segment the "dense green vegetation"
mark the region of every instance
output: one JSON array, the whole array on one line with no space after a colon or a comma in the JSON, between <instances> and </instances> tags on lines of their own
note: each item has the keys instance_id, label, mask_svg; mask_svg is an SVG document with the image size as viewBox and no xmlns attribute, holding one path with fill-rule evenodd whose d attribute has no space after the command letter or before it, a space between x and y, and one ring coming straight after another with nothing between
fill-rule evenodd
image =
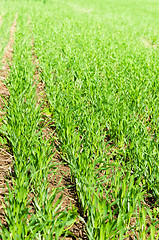
<instances>
[{"instance_id":1,"label":"dense green vegetation","mask_svg":"<svg viewBox=\"0 0 159 240\"><path fill-rule=\"evenodd\" d=\"M157 0L152 1L146 0L99 1L82 0L78 1L69 0L60 2L54 0L44 3L37 2L25 2L15 9L14 13L18 12L17 28L15 36L13 62L7 82L10 95L9 102L5 104L7 113L1 132L6 135L10 143L14 158L13 165L15 173L12 177L13 185L6 197L6 216L8 227L3 226L1 232L1 239L58 239L62 233L64 239L68 232L63 230L69 227L75 220L77 215L75 209L59 212L61 199L54 201L58 190L58 186L49 193L47 177L51 168L54 175L57 167L52 154L53 147L49 140L43 139L42 130L40 126L43 111L48 111L55 129L62 158L69 165L78 196L86 218L78 217L85 223L88 239L94 240L117 239L128 239L129 235L136 239L159 239L159 150L158 146L159 132L159 29L159 4ZM34 41L34 50L39 62L40 81L44 82L48 103L48 109L42 110L37 101L33 77L35 68L32 59L32 37ZM5 9L7 13L11 15L10 24L15 14L10 14L6 4ZM56 136L52 136L53 143Z\"/></svg>"}]
</instances>

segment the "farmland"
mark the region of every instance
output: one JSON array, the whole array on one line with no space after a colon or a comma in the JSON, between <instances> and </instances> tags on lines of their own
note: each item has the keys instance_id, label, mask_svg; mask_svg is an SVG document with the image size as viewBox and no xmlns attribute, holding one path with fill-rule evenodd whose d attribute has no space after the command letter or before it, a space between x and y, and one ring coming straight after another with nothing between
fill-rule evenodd
<instances>
[{"instance_id":1,"label":"farmland","mask_svg":"<svg viewBox=\"0 0 159 240\"><path fill-rule=\"evenodd\" d=\"M159 0L120 0L71 0L21 1L1 0L0 5L0 129L0 239L6 240L35 239L41 240L62 239L87 239L92 240L121 239L159 239L159 96Z\"/></svg>"}]
</instances>

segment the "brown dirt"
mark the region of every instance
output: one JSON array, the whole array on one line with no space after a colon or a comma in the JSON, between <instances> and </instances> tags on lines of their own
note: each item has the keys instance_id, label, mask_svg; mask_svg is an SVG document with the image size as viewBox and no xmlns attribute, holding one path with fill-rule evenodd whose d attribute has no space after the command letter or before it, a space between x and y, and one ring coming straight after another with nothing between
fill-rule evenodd
<instances>
[{"instance_id":1,"label":"brown dirt","mask_svg":"<svg viewBox=\"0 0 159 240\"><path fill-rule=\"evenodd\" d=\"M5 179L8 174L9 173L12 160L12 155L9 154L5 149L1 148L0 149L0 201L1 201L3 201L6 193L7 193L7 188L5 183ZM1 202L0 203L0 218L2 221L2 223L5 223L5 220L3 214L3 207Z\"/></svg>"},{"instance_id":2,"label":"brown dirt","mask_svg":"<svg viewBox=\"0 0 159 240\"><path fill-rule=\"evenodd\" d=\"M11 64L12 60L13 50L14 36L16 29L16 25L17 15L16 15L13 23L10 29L10 35L8 43L4 51L4 55L2 61L2 68L0 71L0 119L2 119L5 114L4 109L4 107L3 96L7 101L9 97L9 92L7 88L7 87L3 81L5 81L8 75L10 69L9 65ZM3 211L2 202L4 198L4 196L7 192L7 188L5 182L5 177L8 175L12 160L12 156L11 154L7 152L7 146L3 145L1 149L0 147L0 182L1 186L0 191L0 218L2 223L5 223L5 220L3 215ZM2 17L0 20L1 23L2 19Z\"/></svg>"},{"instance_id":3,"label":"brown dirt","mask_svg":"<svg viewBox=\"0 0 159 240\"><path fill-rule=\"evenodd\" d=\"M63 201L62 205L61 210L65 210L68 206L69 210L73 204L77 209L79 215L83 217L83 213L82 208L79 201L78 196L76 192L76 187L74 183L71 178L71 174L70 169L67 164L64 164L60 156L57 152L57 150L55 150L56 152L54 156L54 163L55 161L58 165L59 164L57 172L53 177L51 175L50 178L49 187L52 188L59 186L59 187L63 188L63 192L62 190L63 196ZM77 238L70 237L65 238L68 240L69 239L87 239L85 228L83 223L77 219L77 220L70 230L76 237ZM60 193L58 194L57 195L55 201L60 197Z\"/></svg>"}]
</instances>

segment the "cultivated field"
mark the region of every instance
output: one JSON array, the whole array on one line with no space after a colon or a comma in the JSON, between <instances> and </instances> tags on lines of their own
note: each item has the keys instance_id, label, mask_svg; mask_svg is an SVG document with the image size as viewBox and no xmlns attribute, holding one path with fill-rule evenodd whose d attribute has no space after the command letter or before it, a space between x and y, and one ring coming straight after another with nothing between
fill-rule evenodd
<instances>
[{"instance_id":1,"label":"cultivated field","mask_svg":"<svg viewBox=\"0 0 159 240\"><path fill-rule=\"evenodd\" d=\"M113 240L134 239L143 240L147 239L154 240L159 240L159 0L153 0L50 0L40 1L0 0L0 7L0 219L0 240L53 240L64 239Z\"/></svg>"}]
</instances>

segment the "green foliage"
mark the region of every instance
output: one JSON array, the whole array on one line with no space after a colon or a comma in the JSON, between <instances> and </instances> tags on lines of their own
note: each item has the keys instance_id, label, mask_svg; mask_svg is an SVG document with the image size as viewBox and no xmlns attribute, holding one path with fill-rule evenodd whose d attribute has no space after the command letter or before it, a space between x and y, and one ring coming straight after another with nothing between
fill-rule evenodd
<instances>
[{"instance_id":1,"label":"green foliage","mask_svg":"<svg viewBox=\"0 0 159 240\"><path fill-rule=\"evenodd\" d=\"M85 224L88 236L90 240L125 239L131 234L135 239L158 239L159 210L158 212L159 182L158 142L159 134L159 109L158 104L159 80L158 76L159 68L158 6L157 1L141 0L134 4L134 0L128 1L102 1L79 1L52 1L45 5L34 2L18 6L21 13L18 20L18 27L14 49L13 63L8 83L10 94L10 100L7 106L6 130L2 132L10 141L14 156L14 165L13 190L8 186L9 194L6 198L6 217L9 228L2 227L1 239L58 239L63 234L64 238L67 234L67 229L75 222L77 214L76 209L60 211L62 195L55 202L55 197L61 191L58 187L49 192L47 178L50 168L55 175L56 165L51 162L53 146L42 137L42 132L39 128L42 113L47 114L55 125L61 156L69 165L79 198L86 218L79 217ZM34 42L35 53L38 58L40 79L44 83L49 106L42 110L37 104L35 85L33 88L33 79L34 69L31 57L31 38L27 18L30 14L30 21ZM30 192L34 197L28 198ZM34 209L34 215L30 209Z\"/></svg>"},{"instance_id":2,"label":"green foliage","mask_svg":"<svg viewBox=\"0 0 159 240\"><path fill-rule=\"evenodd\" d=\"M14 157L12 174L10 177L12 181L12 186L9 185L7 179L8 194L6 194L4 207L7 226L1 225L0 236L1 239L12 239L16 240L21 239L54 239L52 238L58 239L61 235L66 236L68 233L67 229L73 224L77 216L77 210L74 208L62 211L61 207L62 199L62 192L60 197L56 197L61 191L58 186L55 188L49 189L48 175L52 172L52 177L56 172L56 164L52 161L53 156L52 145L43 136L42 129L39 129L42 114L41 111L41 106L37 104L37 98L35 88L33 85L33 77L35 68L32 62L32 52L31 39L29 27L28 15L24 14L19 16L17 22L17 30L15 38L13 60L10 73L6 82L10 94L9 103L6 102L6 115L3 121L1 132L9 141Z\"/></svg>"},{"instance_id":3,"label":"green foliage","mask_svg":"<svg viewBox=\"0 0 159 240\"><path fill-rule=\"evenodd\" d=\"M130 232L141 239L145 239L148 233L154 238L158 230L153 227L157 219L152 213L151 220L152 228L147 228L145 223L149 220L148 208L145 202L145 197L150 196L156 199L156 207L158 203L158 132L158 97L157 93L159 89L158 80L158 47L153 47L154 43L147 45L144 38L153 39L155 35L155 43L158 44L157 29L151 16L148 12L141 23L141 15L147 10L151 3L147 1L147 5L141 9L142 3L137 3L137 8L132 6L132 1L122 3L106 1L95 2L89 1L64 1L62 6L53 1L53 7L41 18L33 13L32 24L34 35L36 52L38 56L41 68L41 78L45 85L50 107L57 131L63 159L68 162L75 180L77 192L87 218L86 225L89 239L123 239ZM135 219L135 225L131 224L131 219ZM151 34L146 30L151 27ZM138 12L139 8L143 13Z\"/></svg>"}]
</instances>

